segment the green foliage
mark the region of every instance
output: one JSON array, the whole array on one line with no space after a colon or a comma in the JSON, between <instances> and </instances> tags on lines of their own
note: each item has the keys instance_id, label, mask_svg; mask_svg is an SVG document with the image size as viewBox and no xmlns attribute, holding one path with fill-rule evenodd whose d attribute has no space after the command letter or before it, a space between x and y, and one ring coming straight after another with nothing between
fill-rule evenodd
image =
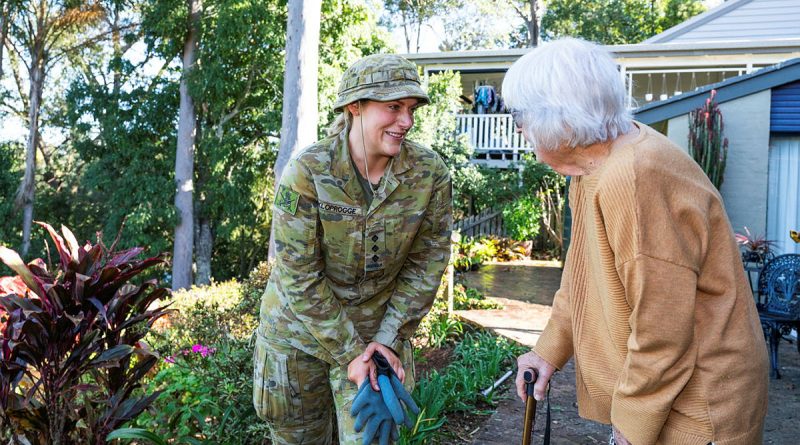
<instances>
[{"instance_id":1,"label":"green foliage","mask_svg":"<svg viewBox=\"0 0 800 445\"><path fill-rule=\"evenodd\" d=\"M462 107L459 97L462 93L460 74L449 71L429 76L425 87L431 100L429 105L419 108L415 114L415 124L410 133L409 139L430 147L440 155L449 168L453 185L453 198L456 208L465 209L472 196L481 194L481 184L485 185L483 179L483 171L470 162L473 152L466 135L457 135L456 121L453 117Z\"/></svg>"},{"instance_id":2,"label":"green foliage","mask_svg":"<svg viewBox=\"0 0 800 445\"><path fill-rule=\"evenodd\" d=\"M161 333L151 340L168 360L163 362L151 385L163 392L150 409L135 421L136 426L176 440L176 443L209 444L225 443L230 445L260 443L268 434L265 423L258 419L252 404L252 347L249 340L257 325L260 299L271 271L268 263L263 262L256 267L242 284L232 281L176 292L173 297L173 306L180 312L171 316L168 324L160 328Z\"/></svg>"},{"instance_id":3,"label":"green foliage","mask_svg":"<svg viewBox=\"0 0 800 445\"><path fill-rule=\"evenodd\" d=\"M479 401L493 404L493 393L484 399L480 391L492 385L506 370L513 369L515 357L523 353L523 348L504 338L488 333L466 333L454 350L454 360L445 368L439 371L433 370L418 381L412 395L422 410L417 423L411 431L403 429L399 444L424 444L436 437L440 428L446 421L447 412L475 410Z\"/></svg>"},{"instance_id":4,"label":"green foliage","mask_svg":"<svg viewBox=\"0 0 800 445\"><path fill-rule=\"evenodd\" d=\"M18 144L10 143L0 143L0 220L6 222L0 226L0 245L18 245L21 241L21 219L19 216L19 211L14 207L15 195L22 178L23 163L19 155L24 152L23 148Z\"/></svg>"},{"instance_id":5,"label":"green foliage","mask_svg":"<svg viewBox=\"0 0 800 445\"><path fill-rule=\"evenodd\" d=\"M503 309L502 305L494 301L486 299L481 292L473 288L465 288L461 283L454 285L453 292L453 310L460 310L487 309Z\"/></svg>"},{"instance_id":6,"label":"green foliage","mask_svg":"<svg viewBox=\"0 0 800 445\"><path fill-rule=\"evenodd\" d=\"M579 37L606 45L639 43L648 38L703 12L704 8L700 0L591 0L578 2L569 0L549 0L547 4L547 9L541 24L543 38L552 39L568 36Z\"/></svg>"},{"instance_id":7,"label":"green foliage","mask_svg":"<svg viewBox=\"0 0 800 445\"><path fill-rule=\"evenodd\" d=\"M479 245L486 246L485 250L492 253L489 259L502 262L523 259L530 256L530 248L526 242L515 241L514 239L494 236L490 236L479 239Z\"/></svg>"},{"instance_id":8,"label":"green foliage","mask_svg":"<svg viewBox=\"0 0 800 445\"><path fill-rule=\"evenodd\" d=\"M455 238L455 249L453 261L455 270L459 272L465 272L478 269L483 262L489 259L493 256L494 252L490 250L487 251L487 246L481 245L476 239L469 237L461 237L460 235Z\"/></svg>"},{"instance_id":9,"label":"green foliage","mask_svg":"<svg viewBox=\"0 0 800 445\"><path fill-rule=\"evenodd\" d=\"M80 233L90 233L99 226L107 233L116 233L125 221L121 242L147 246L151 252L171 250L176 216L173 205L175 152L181 57L186 34L188 5L185 1L161 0L150 2L134 2L122 27L121 47L142 41L147 48L141 61L122 53L113 45L88 45L73 56L68 67L69 87L60 126L71 135L63 149L74 162L62 162L54 178L62 185L37 195L37 214L67 221ZM197 223L208 227L214 238L211 257L213 278L220 281L235 277L242 278L267 255L270 225L275 153L280 134L286 17L286 1L211 0L202 2L197 65L188 79L197 114L197 147L195 155L195 204ZM387 35L376 31L375 19L366 4L353 0L323 2L320 41L320 107L323 116L330 110L340 76L348 64L363 55L386 50ZM145 68L156 63L162 64L160 71Z\"/></svg>"},{"instance_id":10,"label":"green foliage","mask_svg":"<svg viewBox=\"0 0 800 445\"><path fill-rule=\"evenodd\" d=\"M40 223L51 235L60 260L59 268L51 274L43 260L37 259L26 265L16 253L0 246L0 259L18 274L24 285L9 290L0 285L0 304L5 324L0 335L0 395L0 429L32 444L102 444L109 433L135 417L157 397L159 393L145 394L141 391L141 380L157 362L157 358L141 341L156 320L167 313L164 306L154 307L158 301L169 295L169 290L157 287L154 280L136 286L129 281L152 266L164 262L160 256L136 261L143 249L137 248L121 251L106 248L101 242L79 246L71 231L62 227L63 237L47 224Z\"/></svg>"},{"instance_id":11,"label":"green foliage","mask_svg":"<svg viewBox=\"0 0 800 445\"><path fill-rule=\"evenodd\" d=\"M266 425L258 419L252 404L252 350L247 341L220 338L215 342L216 348L197 343L176 351L175 355L167 357L159 372L151 381L151 385L162 393L149 410L136 419L135 426L154 432L161 437L167 437L180 444L226 444L230 445L260 443L268 434Z\"/></svg>"},{"instance_id":12,"label":"green foliage","mask_svg":"<svg viewBox=\"0 0 800 445\"><path fill-rule=\"evenodd\" d=\"M510 237L516 240L533 240L539 233L542 210L541 201L535 196L527 195L521 197L515 201L507 204L503 210L503 220L506 231Z\"/></svg>"},{"instance_id":13,"label":"green foliage","mask_svg":"<svg viewBox=\"0 0 800 445\"><path fill-rule=\"evenodd\" d=\"M715 100L716 90L712 90L709 97L703 106L696 109L689 114L689 140L688 147L690 156L698 163L717 189L721 187L727 159L728 139L723 136L724 127L722 114Z\"/></svg>"},{"instance_id":14,"label":"green foliage","mask_svg":"<svg viewBox=\"0 0 800 445\"><path fill-rule=\"evenodd\" d=\"M365 3L353 0L322 1L322 14L320 34L318 91L320 124L319 129L320 138L325 134L325 124L334 120L333 105L337 95L339 82L343 73L350 64L365 56L378 53L390 53L392 37L384 29L377 26L377 19Z\"/></svg>"}]
</instances>

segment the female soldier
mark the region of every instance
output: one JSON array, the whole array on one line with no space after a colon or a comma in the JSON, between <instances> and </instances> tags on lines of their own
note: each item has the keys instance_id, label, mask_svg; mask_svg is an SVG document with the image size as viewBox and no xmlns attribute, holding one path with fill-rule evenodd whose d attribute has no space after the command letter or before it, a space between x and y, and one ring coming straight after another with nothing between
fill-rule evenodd
<instances>
[{"instance_id":1,"label":"female soldier","mask_svg":"<svg viewBox=\"0 0 800 445\"><path fill-rule=\"evenodd\" d=\"M257 330L254 363L254 403L259 416L268 421L274 444L327 444L332 442L334 410L341 444L353 444L360 440L348 411L359 386L368 378L378 391L371 354L380 352L409 390L413 387L412 351L409 340L421 320L430 308L450 253L451 185L447 167L435 152L405 139L414 123L414 109L430 101L421 87L416 65L397 55L373 55L357 61L343 75L334 109L340 113L329 129L328 137L298 153L284 171L273 208L276 261L262 300L260 325Z\"/></svg>"}]
</instances>

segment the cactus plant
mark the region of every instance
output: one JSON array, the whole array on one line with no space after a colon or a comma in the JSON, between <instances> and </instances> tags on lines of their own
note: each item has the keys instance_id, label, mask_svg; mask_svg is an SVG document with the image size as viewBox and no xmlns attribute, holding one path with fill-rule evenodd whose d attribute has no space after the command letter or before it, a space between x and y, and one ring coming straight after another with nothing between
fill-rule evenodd
<instances>
[{"instance_id":1,"label":"cactus plant","mask_svg":"<svg viewBox=\"0 0 800 445\"><path fill-rule=\"evenodd\" d=\"M689 116L689 142L688 147L690 156L698 163L717 189L721 187L727 159L728 139L723 136L724 127L722 114L715 100L716 90L712 90L704 105L691 112Z\"/></svg>"}]
</instances>

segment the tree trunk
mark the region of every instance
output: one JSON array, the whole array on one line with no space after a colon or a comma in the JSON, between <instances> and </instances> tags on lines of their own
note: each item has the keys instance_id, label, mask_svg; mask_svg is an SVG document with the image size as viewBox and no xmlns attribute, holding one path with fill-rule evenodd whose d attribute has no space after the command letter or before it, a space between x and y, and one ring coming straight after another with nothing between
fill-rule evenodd
<instances>
[{"instance_id":1,"label":"tree trunk","mask_svg":"<svg viewBox=\"0 0 800 445\"><path fill-rule=\"evenodd\" d=\"M22 245L20 250L23 257L27 255L30 247L30 240L33 217L35 192L36 154L39 141L39 118L43 86L45 78L45 67L44 52L42 48L43 43L35 44L32 53L31 68L29 72L29 81L30 85L29 96L29 108L28 112L29 134L27 140L25 170L23 180L17 198L17 203L23 210L23 234Z\"/></svg>"},{"instance_id":2,"label":"tree trunk","mask_svg":"<svg viewBox=\"0 0 800 445\"><path fill-rule=\"evenodd\" d=\"M6 0L0 0L0 82L3 78L3 55L6 37L7 37L8 26L8 22L10 19L10 10Z\"/></svg>"},{"instance_id":3,"label":"tree trunk","mask_svg":"<svg viewBox=\"0 0 800 445\"><path fill-rule=\"evenodd\" d=\"M539 29L537 13L537 0L530 0L529 4L530 4L531 21L529 22L528 26L530 41L530 47L534 47L538 46Z\"/></svg>"},{"instance_id":4,"label":"tree trunk","mask_svg":"<svg viewBox=\"0 0 800 445\"><path fill-rule=\"evenodd\" d=\"M194 230L193 225L193 178L195 143L196 117L194 106L194 102L189 93L188 84L188 77L196 62L199 35L198 30L202 4L200 0L189 0L189 8L188 27L184 47L183 56L182 77L180 83L180 100L175 169L176 193L174 200L179 219L175 231L173 258L172 290L176 290L189 288L192 283L192 262Z\"/></svg>"},{"instance_id":5,"label":"tree trunk","mask_svg":"<svg viewBox=\"0 0 800 445\"><path fill-rule=\"evenodd\" d=\"M211 261L213 246L213 233L209 217L199 217L197 221L198 225L197 229L196 262L196 269L195 284L199 286L211 285Z\"/></svg>"},{"instance_id":6,"label":"tree trunk","mask_svg":"<svg viewBox=\"0 0 800 445\"><path fill-rule=\"evenodd\" d=\"M275 166L275 188L276 192L281 178L282 172L292 155L300 149L316 141L318 120L317 101L318 61L321 8L321 0L298 0L288 2L287 38L286 47L286 62L284 79L281 139L279 151ZM269 261L274 259L274 240L270 235Z\"/></svg>"}]
</instances>

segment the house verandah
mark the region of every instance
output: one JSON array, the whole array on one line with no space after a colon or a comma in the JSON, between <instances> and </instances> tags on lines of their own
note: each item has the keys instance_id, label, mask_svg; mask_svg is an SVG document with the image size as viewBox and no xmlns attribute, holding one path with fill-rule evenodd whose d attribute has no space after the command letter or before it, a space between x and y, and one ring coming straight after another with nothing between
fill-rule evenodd
<instances>
[{"instance_id":1,"label":"house verandah","mask_svg":"<svg viewBox=\"0 0 800 445\"><path fill-rule=\"evenodd\" d=\"M627 102L632 110L665 100L768 67L800 55L800 2L788 2L784 0L731 0L638 44L606 46L619 65L620 74L628 87ZM471 100L477 87L487 85L502 95L502 81L505 73L516 60L531 49L521 49L410 54L405 56L420 66L425 76L449 70L460 72L464 97ZM466 133L475 151L474 162L498 168L507 168L523 154L530 151L530 147L515 130L511 114L479 114L463 113L456 116L459 131Z\"/></svg>"}]
</instances>

